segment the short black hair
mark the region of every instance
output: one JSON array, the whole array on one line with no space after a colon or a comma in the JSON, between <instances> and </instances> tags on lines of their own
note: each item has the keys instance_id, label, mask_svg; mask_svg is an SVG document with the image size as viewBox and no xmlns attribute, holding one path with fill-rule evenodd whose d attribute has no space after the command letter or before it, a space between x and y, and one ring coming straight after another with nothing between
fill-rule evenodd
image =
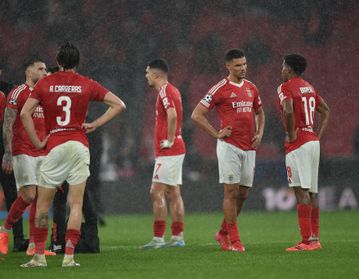
<instances>
[{"instance_id":1,"label":"short black hair","mask_svg":"<svg viewBox=\"0 0 359 279\"><path fill-rule=\"evenodd\" d=\"M158 69L162 71L167 74L169 73L169 67L168 63L165 59L159 58L161 59L155 59L148 63L148 67L152 69Z\"/></svg>"},{"instance_id":2,"label":"short black hair","mask_svg":"<svg viewBox=\"0 0 359 279\"><path fill-rule=\"evenodd\" d=\"M59 47L56 57L58 64L65 69L72 69L78 67L80 60L80 54L78 48L74 45L69 42L65 42L64 44Z\"/></svg>"},{"instance_id":3,"label":"short black hair","mask_svg":"<svg viewBox=\"0 0 359 279\"><path fill-rule=\"evenodd\" d=\"M233 61L231 60L245 57L244 51L241 49L232 49L228 51L227 52L225 56L225 61L228 62Z\"/></svg>"},{"instance_id":4,"label":"short black hair","mask_svg":"<svg viewBox=\"0 0 359 279\"><path fill-rule=\"evenodd\" d=\"M284 63L290 67L296 74L301 75L305 70L307 65L307 61L306 60L302 55L296 54L289 54L284 56Z\"/></svg>"},{"instance_id":5,"label":"short black hair","mask_svg":"<svg viewBox=\"0 0 359 279\"><path fill-rule=\"evenodd\" d=\"M36 56L32 56L34 57L31 57L24 62L24 69L25 71L31 66L35 66L33 65L37 62L45 63L44 60Z\"/></svg>"}]
</instances>

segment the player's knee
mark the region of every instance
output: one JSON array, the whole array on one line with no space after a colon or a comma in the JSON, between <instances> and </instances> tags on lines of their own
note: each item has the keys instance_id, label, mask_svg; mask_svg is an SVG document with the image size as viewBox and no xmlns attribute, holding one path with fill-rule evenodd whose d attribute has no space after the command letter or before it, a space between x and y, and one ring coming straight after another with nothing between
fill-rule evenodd
<instances>
[{"instance_id":1,"label":"player's knee","mask_svg":"<svg viewBox=\"0 0 359 279\"><path fill-rule=\"evenodd\" d=\"M232 189L226 189L224 193L224 197L227 199L233 199L237 200L239 195L239 193L238 189L234 188L230 188Z\"/></svg>"},{"instance_id":2,"label":"player's knee","mask_svg":"<svg viewBox=\"0 0 359 279\"><path fill-rule=\"evenodd\" d=\"M35 199L36 195L36 191L31 189L32 188L28 188L24 187L20 189L19 194L24 201L28 203L30 203Z\"/></svg>"}]
</instances>

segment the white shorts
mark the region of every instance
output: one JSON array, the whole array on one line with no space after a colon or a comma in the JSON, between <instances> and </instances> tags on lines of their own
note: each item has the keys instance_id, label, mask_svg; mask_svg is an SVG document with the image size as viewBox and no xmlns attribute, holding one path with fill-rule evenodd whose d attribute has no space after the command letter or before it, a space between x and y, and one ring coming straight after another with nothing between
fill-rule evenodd
<instances>
[{"instance_id":1,"label":"white shorts","mask_svg":"<svg viewBox=\"0 0 359 279\"><path fill-rule=\"evenodd\" d=\"M306 189L313 193L318 193L318 174L320 154L320 145L319 141L311 141L304 144L297 149L292 151L286 155L286 165L289 187L296 187L300 186L301 188Z\"/></svg>"},{"instance_id":2,"label":"white shorts","mask_svg":"<svg viewBox=\"0 0 359 279\"><path fill-rule=\"evenodd\" d=\"M22 154L24 155L19 155L13 156L13 168L17 189L18 191L22 186L35 185L39 185L40 169L41 164L44 158L44 156L33 157L28 155Z\"/></svg>"},{"instance_id":3,"label":"white shorts","mask_svg":"<svg viewBox=\"0 0 359 279\"><path fill-rule=\"evenodd\" d=\"M90 160L89 148L77 141L68 141L53 148L45 158L44 157L43 163L40 169L40 182L39 186L47 188L52 188L61 186L65 180L71 185L76 185L86 181L90 174L89 168Z\"/></svg>"},{"instance_id":4,"label":"white shorts","mask_svg":"<svg viewBox=\"0 0 359 279\"><path fill-rule=\"evenodd\" d=\"M217 140L217 153L219 172L219 182L227 184L239 184L242 186L252 187L255 169L255 164L256 150L243 150L237 147L222 140Z\"/></svg>"},{"instance_id":5,"label":"white shorts","mask_svg":"<svg viewBox=\"0 0 359 279\"><path fill-rule=\"evenodd\" d=\"M177 186L182 185L182 167L185 155L184 153L180 155L172 156L161 156L156 158L152 181L153 182L161 183L172 186Z\"/></svg>"}]
</instances>

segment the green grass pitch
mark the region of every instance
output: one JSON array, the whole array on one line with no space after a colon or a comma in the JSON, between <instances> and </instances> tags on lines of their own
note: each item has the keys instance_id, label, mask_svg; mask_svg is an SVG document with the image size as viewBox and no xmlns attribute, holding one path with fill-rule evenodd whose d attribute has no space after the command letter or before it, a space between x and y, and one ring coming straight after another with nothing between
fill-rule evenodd
<instances>
[{"instance_id":1,"label":"green grass pitch","mask_svg":"<svg viewBox=\"0 0 359 279\"><path fill-rule=\"evenodd\" d=\"M282 213L276 212L272 213L244 211L239 220L239 227L242 240L246 248L246 253L222 252L214 239L214 235L221 223L222 215L217 213L186 214L185 233L186 247L151 250L141 250L140 246L149 241L152 235L152 215L124 215L107 217L108 225L100 229L101 254L80 254L75 257L82 266L78 268L61 268L62 255L47 258L49 267L42 269L22 269L18 266L30 259L23 253L15 253L11 252L5 257L0 257L0 278L30 278L35 279L74 278L78 279L85 278L192 278L321 278L359 278L359 212L355 211L333 212L326 212L321 214L321 241L323 249L319 251L292 253L284 252L285 248L296 243L299 239L296 216L296 212ZM166 231L169 238L169 224Z\"/></svg>"}]
</instances>

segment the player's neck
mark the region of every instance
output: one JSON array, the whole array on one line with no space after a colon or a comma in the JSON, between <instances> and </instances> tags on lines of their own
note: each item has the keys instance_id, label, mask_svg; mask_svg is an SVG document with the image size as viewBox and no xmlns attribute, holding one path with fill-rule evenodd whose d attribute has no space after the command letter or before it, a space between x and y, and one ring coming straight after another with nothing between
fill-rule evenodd
<instances>
[{"instance_id":1,"label":"player's neck","mask_svg":"<svg viewBox=\"0 0 359 279\"><path fill-rule=\"evenodd\" d=\"M26 79L25 84L31 88L34 88L35 84L31 81L32 80Z\"/></svg>"},{"instance_id":2,"label":"player's neck","mask_svg":"<svg viewBox=\"0 0 359 279\"><path fill-rule=\"evenodd\" d=\"M157 90L158 90L164 85L168 83L168 80L162 80L158 82L155 87L156 89Z\"/></svg>"},{"instance_id":3,"label":"player's neck","mask_svg":"<svg viewBox=\"0 0 359 279\"><path fill-rule=\"evenodd\" d=\"M64 69L64 68L60 66L60 71L67 72L71 72L75 73L76 72L75 68L69 69Z\"/></svg>"},{"instance_id":4,"label":"player's neck","mask_svg":"<svg viewBox=\"0 0 359 279\"><path fill-rule=\"evenodd\" d=\"M243 78L238 78L234 76L229 75L228 78L229 81L240 84L243 80Z\"/></svg>"}]
</instances>

